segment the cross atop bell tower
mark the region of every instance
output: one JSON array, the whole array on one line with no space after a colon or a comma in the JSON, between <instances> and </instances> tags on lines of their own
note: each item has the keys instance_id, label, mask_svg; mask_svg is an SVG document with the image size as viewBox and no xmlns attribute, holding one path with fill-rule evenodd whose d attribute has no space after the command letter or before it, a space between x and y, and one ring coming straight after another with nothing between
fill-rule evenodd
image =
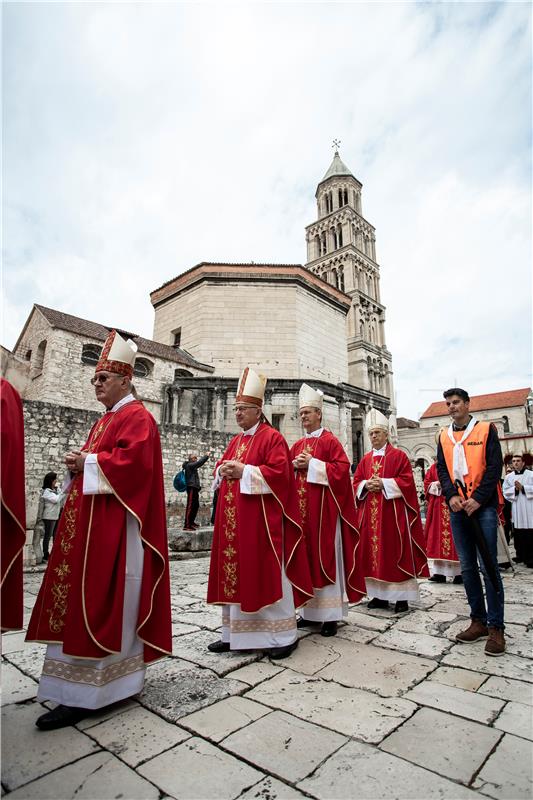
<instances>
[{"instance_id":1,"label":"cross atop bell tower","mask_svg":"<svg viewBox=\"0 0 533 800\"><path fill-rule=\"evenodd\" d=\"M392 373L392 359L385 342L385 307L380 303L379 266L376 260L375 229L362 215L362 185L339 156L340 140L333 139L334 156L330 166L318 184L315 195L317 202L317 220L306 228L307 256L306 268L352 297L352 306L347 317L347 336L349 383L384 397L393 399Z\"/></svg>"}]
</instances>

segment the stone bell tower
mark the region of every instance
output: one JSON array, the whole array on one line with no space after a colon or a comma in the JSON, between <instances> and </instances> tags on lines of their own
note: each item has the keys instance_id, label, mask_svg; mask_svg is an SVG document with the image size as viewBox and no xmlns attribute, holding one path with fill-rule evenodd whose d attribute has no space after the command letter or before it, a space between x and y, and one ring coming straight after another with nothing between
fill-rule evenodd
<instances>
[{"instance_id":1,"label":"stone bell tower","mask_svg":"<svg viewBox=\"0 0 533 800\"><path fill-rule=\"evenodd\" d=\"M363 217L361 195L362 185L343 162L336 148L333 161L316 189L317 220L306 227L307 257L306 268L349 295L353 301L347 319L348 376L350 384L387 399L394 405L391 354L386 347L385 332L385 307L380 303L379 267L376 259L375 228Z\"/></svg>"}]
</instances>

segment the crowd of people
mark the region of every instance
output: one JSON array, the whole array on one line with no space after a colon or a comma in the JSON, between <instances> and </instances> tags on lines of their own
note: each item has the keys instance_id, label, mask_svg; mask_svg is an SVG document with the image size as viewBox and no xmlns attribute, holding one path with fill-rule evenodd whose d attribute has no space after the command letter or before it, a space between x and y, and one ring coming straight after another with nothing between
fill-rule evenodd
<instances>
[{"instance_id":1,"label":"crowd of people","mask_svg":"<svg viewBox=\"0 0 533 800\"><path fill-rule=\"evenodd\" d=\"M301 385L298 410L304 434L290 449L282 435L270 425L262 410L267 378L247 366L239 379L234 410L238 431L215 466L213 487L217 498L206 602L221 606L221 637L207 646L214 653L257 649L278 660L289 656L298 644L297 628L311 628L324 637L335 636L351 605L368 598L367 608L404 613L419 599L419 580L463 582L472 620L455 638L465 644L486 638L485 653L493 657L504 654L504 591L497 560L498 514L503 499L500 484L503 460L495 427L470 415L468 392L457 387L444 392L452 423L440 432L436 462L424 480L428 507L425 533L422 526L413 472L407 455L390 442L388 419L374 408L367 414L366 427L371 447L351 475L350 462L339 439L323 426L324 393L306 384ZM65 455L69 479L58 492L56 473L48 473L43 483L42 508L47 566L25 638L48 644L37 699L57 704L35 721L41 731L75 724L90 713L142 691L146 665L172 651L169 571L161 448L157 424L131 390L136 346L112 330L104 346L92 383L105 412L92 428L84 446ZM2 411L13 425L2 425L2 450L23 473L19 487L2 485L2 630L22 627L22 550L25 530L21 399L2 381ZM533 474L517 456L503 484L503 495L511 502L518 560L533 568ZM188 476L187 527L194 531L199 492L198 469L207 461L191 454L183 466Z\"/></svg>"}]
</instances>

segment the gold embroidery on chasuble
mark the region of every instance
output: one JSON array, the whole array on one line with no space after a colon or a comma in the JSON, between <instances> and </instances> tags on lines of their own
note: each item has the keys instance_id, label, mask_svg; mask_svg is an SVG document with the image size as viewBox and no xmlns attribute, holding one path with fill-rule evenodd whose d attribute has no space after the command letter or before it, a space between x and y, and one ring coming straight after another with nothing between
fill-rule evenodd
<instances>
[{"instance_id":1,"label":"gold embroidery on chasuble","mask_svg":"<svg viewBox=\"0 0 533 800\"><path fill-rule=\"evenodd\" d=\"M449 509L446 503L442 502L441 505L441 526L442 530L441 534L442 546L442 554L446 557L451 554L451 541L450 518L450 514Z\"/></svg>"},{"instance_id":2,"label":"gold embroidery on chasuble","mask_svg":"<svg viewBox=\"0 0 533 800\"><path fill-rule=\"evenodd\" d=\"M73 548L73 541L77 535L78 515L78 506L80 494L78 486L74 485L69 494L62 513L64 524L61 536L58 545L64 557L61 563L53 569L55 576L51 587L52 605L47 611L50 630L54 633L60 633L65 624L64 620L68 607L68 597L71 584L67 580L72 569L67 560ZM95 452L102 436L113 418L113 414L105 414L97 424L84 451L91 453Z\"/></svg>"},{"instance_id":3,"label":"gold embroidery on chasuble","mask_svg":"<svg viewBox=\"0 0 533 800\"><path fill-rule=\"evenodd\" d=\"M380 498L380 493L372 492L370 500L370 528L371 534L370 538L371 544L372 567L376 572L378 568L379 536L379 527L378 522L379 518ZM380 477L383 461L383 457L372 460L372 477Z\"/></svg>"},{"instance_id":4,"label":"gold embroidery on chasuble","mask_svg":"<svg viewBox=\"0 0 533 800\"><path fill-rule=\"evenodd\" d=\"M308 509L307 504L307 471L298 470L296 479L297 487L298 504L303 523L307 522L307 513ZM305 443L301 451L297 455L304 453L309 454L313 457L316 441L315 437L312 442L308 440Z\"/></svg>"},{"instance_id":5,"label":"gold embroidery on chasuble","mask_svg":"<svg viewBox=\"0 0 533 800\"><path fill-rule=\"evenodd\" d=\"M224 597L230 602L234 599L237 592L238 574L237 550L234 546L237 526L237 508L235 502L235 487L236 480L225 478L224 504L224 518L223 527L224 545L222 551L223 558L222 563L223 581L222 581ZM252 437L242 438L232 459L242 461Z\"/></svg>"}]
</instances>

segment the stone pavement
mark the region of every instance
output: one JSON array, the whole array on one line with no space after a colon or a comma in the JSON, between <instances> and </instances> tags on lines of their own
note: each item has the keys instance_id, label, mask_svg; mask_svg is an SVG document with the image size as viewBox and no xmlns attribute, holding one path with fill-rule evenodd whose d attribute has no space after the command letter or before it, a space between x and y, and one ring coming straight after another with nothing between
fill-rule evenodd
<instances>
[{"instance_id":1,"label":"stone pavement","mask_svg":"<svg viewBox=\"0 0 533 800\"><path fill-rule=\"evenodd\" d=\"M125 798L193 800L239 798L264 800L382 798L498 798L513 800L532 797L532 691L531 632L533 620L533 571L519 567L515 576L505 576L507 655L495 659L483 655L484 643L457 645L453 638L469 615L462 586L421 583L421 602L406 615L366 610L366 604L351 608L348 623L330 640L304 630L298 649L286 660L274 662L260 654L210 654L205 645L217 638L221 612L205 605L208 558L171 562L174 655L149 667L143 694L86 719L75 727L42 734L33 724L44 709L35 699L45 646L24 644L22 632L3 635L2 794L15 798ZM26 624L43 574L25 575Z\"/></svg>"}]
</instances>

